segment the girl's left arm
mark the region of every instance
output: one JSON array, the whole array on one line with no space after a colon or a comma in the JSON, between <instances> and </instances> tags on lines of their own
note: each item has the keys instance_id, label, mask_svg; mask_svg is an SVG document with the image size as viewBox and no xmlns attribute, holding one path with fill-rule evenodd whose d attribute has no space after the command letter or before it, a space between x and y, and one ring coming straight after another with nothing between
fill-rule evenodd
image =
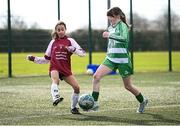
<instances>
[{"instance_id":1,"label":"girl's left arm","mask_svg":"<svg viewBox=\"0 0 180 126\"><path fill-rule=\"evenodd\" d=\"M67 38L70 40L71 44L71 46L67 48L72 48L72 53L73 53L81 57L84 57L86 54L85 50L83 50L80 46L74 39L70 38Z\"/></svg>"}]
</instances>

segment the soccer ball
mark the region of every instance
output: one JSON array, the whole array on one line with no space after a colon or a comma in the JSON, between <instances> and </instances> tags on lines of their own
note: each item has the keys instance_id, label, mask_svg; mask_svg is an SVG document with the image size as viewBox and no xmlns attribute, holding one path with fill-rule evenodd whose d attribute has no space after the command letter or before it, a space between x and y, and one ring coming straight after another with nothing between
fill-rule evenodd
<instances>
[{"instance_id":1,"label":"soccer ball","mask_svg":"<svg viewBox=\"0 0 180 126\"><path fill-rule=\"evenodd\" d=\"M84 94L80 96L78 100L78 103L81 109L85 110L83 111L88 111L90 109L94 106L94 98L89 94Z\"/></svg>"},{"instance_id":2,"label":"soccer ball","mask_svg":"<svg viewBox=\"0 0 180 126\"><path fill-rule=\"evenodd\" d=\"M93 74L93 70L91 69L87 69L86 73L90 75Z\"/></svg>"}]
</instances>

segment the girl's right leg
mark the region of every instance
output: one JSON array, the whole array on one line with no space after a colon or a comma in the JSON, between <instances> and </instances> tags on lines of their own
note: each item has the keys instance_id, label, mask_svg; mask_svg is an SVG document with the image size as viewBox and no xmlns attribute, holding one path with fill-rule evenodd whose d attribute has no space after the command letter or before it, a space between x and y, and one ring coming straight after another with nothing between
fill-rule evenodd
<instances>
[{"instance_id":1,"label":"girl's right leg","mask_svg":"<svg viewBox=\"0 0 180 126\"><path fill-rule=\"evenodd\" d=\"M64 99L60 97L58 86L59 84L59 72L55 70L54 70L52 71L51 72L51 78L52 82L51 89L51 93L53 102L53 106L55 106Z\"/></svg>"},{"instance_id":2,"label":"girl's right leg","mask_svg":"<svg viewBox=\"0 0 180 126\"><path fill-rule=\"evenodd\" d=\"M112 70L108 67L102 64L98 67L98 68L94 75L93 76L92 85L93 83L93 91L98 92L99 92L100 88L100 81L102 77L110 73Z\"/></svg>"},{"instance_id":3,"label":"girl's right leg","mask_svg":"<svg viewBox=\"0 0 180 126\"><path fill-rule=\"evenodd\" d=\"M98 67L98 68L94 75L93 76L92 85L93 83L93 90L92 95L94 99L95 103L93 108L92 109L92 110L97 111L98 111L99 105L98 104L98 100L100 88L100 81L102 77L110 73L112 70L108 67L102 64Z\"/></svg>"}]
</instances>

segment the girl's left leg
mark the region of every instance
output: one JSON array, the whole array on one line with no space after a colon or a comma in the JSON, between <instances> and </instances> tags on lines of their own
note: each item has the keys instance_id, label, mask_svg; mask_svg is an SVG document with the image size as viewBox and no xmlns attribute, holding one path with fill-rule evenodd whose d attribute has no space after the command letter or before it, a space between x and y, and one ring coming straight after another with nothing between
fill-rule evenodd
<instances>
[{"instance_id":1,"label":"girl's left leg","mask_svg":"<svg viewBox=\"0 0 180 126\"><path fill-rule=\"evenodd\" d=\"M73 75L71 75L69 76L64 78L64 79L68 84L72 86L73 90L74 90L71 97L71 113L74 114L80 114L77 107L76 108L78 101L79 97L80 89L79 85L77 81Z\"/></svg>"},{"instance_id":2,"label":"girl's left leg","mask_svg":"<svg viewBox=\"0 0 180 126\"><path fill-rule=\"evenodd\" d=\"M140 93L138 89L132 85L131 80L131 76L127 76L129 77L123 78L123 81L125 89L126 89L136 96Z\"/></svg>"},{"instance_id":3,"label":"girl's left leg","mask_svg":"<svg viewBox=\"0 0 180 126\"><path fill-rule=\"evenodd\" d=\"M144 111L144 109L148 102L148 99L145 98L137 88L132 85L131 80L131 76L127 76L129 77L123 78L124 87L133 94L134 94L137 100L139 101L140 105L137 111L139 113L143 113Z\"/></svg>"}]
</instances>

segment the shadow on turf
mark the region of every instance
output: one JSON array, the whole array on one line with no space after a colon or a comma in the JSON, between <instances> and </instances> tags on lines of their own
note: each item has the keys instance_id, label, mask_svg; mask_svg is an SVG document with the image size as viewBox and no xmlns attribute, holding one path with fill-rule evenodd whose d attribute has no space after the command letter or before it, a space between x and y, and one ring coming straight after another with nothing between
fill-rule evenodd
<instances>
[{"instance_id":1,"label":"shadow on turf","mask_svg":"<svg viewBox=\"0 0 180 126\"><path fill-rule=\"evenodd\" d=\"M169 123L167 124L179 125L180 124L180 120L178 120L166 118L163 116L159 114L145 113L143 114L148 115L149 115L153 117L155 119L159 121L157 122L161 122L166 124Z\"/></svg>"},{"instance_id":2,"label":"shadow on turf","mask_svg":"<svg viewBox=\"0 0 180 126\"><path fill-rule=\"evenodd\" d=\"M180 121L178 120L174 120L165 118L161 115L157 114L145 113L141 115L149 115L153 117L155 119L141 119L143 120L139 119L140 120L128 118L120 116L120 117L103 116L90 115L80 114L81 115L80 119L77 115L74 119L74 117L65 117L64 119L72 120L76 121L91 122L91 124L95 124L92 122L95 122L97 124L102 124L100 123L105 124L103 123L107 122L107 124L117 124L121 123L120 124L124 123L126 124L143 125L147 125L162 124L166 124L170 125L168 124L176 125L180 124Z\"/></svg>"}]
</instances>

